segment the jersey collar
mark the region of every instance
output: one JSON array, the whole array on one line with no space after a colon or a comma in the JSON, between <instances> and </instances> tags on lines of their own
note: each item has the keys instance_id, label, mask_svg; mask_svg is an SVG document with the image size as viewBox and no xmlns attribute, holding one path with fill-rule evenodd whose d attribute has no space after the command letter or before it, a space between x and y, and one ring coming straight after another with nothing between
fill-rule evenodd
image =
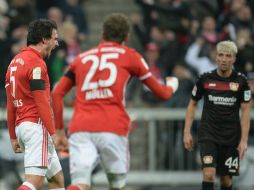
<instances>
[{"instance_id":1,"label":"jersey collar","mask_svg":"<svg viewBox=\"0 0 254 190\"><path fill-rule=\"evenodd\" d=\"M106 46L120 46L120 44L115 42L107 41L103 41L100 43L100 47L101 45Z\"/></svg>"},{"instance_id":2,"label":"jersey collar","mask_svg":"<svg viewBox=\"0 0 254 190\"><path fill-rule=\"evenodd\" d=\"M38 51L33 48L29 47L26 47L21 50L22 51L31 51L37 55L41 58L43 59L43 57Z\"/></svg>"},{"instance_id":3,"label":"jersey collar","mask_svg":"<svg viewBox=\"0 0 254 190\"><path fill-rule=\"evenodd\" d=\"M223 77L218 74L217 69L214 70L214 71L217 76L221 78L227 79L231 79L231 78L236 76L237 74L237 73L233 68L231 73L230 76L226 77Z\"/></svg>"}]
</instances>

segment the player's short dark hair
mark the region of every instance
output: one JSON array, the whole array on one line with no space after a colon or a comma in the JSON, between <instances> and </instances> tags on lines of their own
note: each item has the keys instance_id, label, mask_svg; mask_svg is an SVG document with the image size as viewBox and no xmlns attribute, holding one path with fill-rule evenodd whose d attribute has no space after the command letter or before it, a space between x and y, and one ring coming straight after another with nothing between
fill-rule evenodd
<instances>
[{"instance_id":1,"label":"player's short dark hair","mask_svg":"<svg viewBox=\"0 0 254 190\"><path fill-rule=\"evenodd\" d=\"M103 39L107 41L111 41L121 43L124 41L130 30L130 24L128 19L125 15L118 13L113 13L106 18L103 25Z\"/></svg>"},{"instance_id":2,"label":"player's short dark hair","mask_svg":"<svg viewBox=\"0 0 254 190\"><path fill-rule=\"evenodd\" d=\"M27 44L27 46L31 45L35 45L42 41L44 39L49 39L51 38L53 29L57 29L57 26L55 22L51 20L47 19L39 19L30 23L28 27Z\"/></svg>"}]
</instances>

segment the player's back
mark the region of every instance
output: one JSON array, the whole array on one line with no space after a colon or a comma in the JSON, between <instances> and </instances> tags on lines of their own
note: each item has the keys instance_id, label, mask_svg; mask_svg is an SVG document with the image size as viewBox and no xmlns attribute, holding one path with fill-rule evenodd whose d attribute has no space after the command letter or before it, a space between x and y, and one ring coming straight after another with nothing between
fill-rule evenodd
<instances>
[{"instance_id":1,"label":"player's back","mask_svg":"<svg viewBox=\"0 0 254 190\"><path fill-rule=\"evenodd\" d=\"M44 62L41 58L39 53L35 50L31 48L25 48L18 54L13 58L8 68L6 76L6 85L11 85L11 92L13 100L14 105L16 108L16 125L23 121L27 121L38 122L39 116L38 112L34 103L30 88L30 81L34 79L40 79L46 76L46 89L48 89L48 99L49 97L49 83L48 78L46 74L46 66Z\"/></svg>"},{"instance_id":2,"label":"player's back","mask_svg":"<svg viewBox=\"0 0 254 190\"><path fill-rule=\"evenodd\" d=\"M70 66L70 71L75 74L76 91L75 106L75 111L69 132L77 131L112 132L123 135L127 134L129 122L129 118L125 110L124 100L124 96L128 80L133 74L140 78L145 77L149 75L149 70L140 55L134 50L118 44L109 42L103 42L97 47L81 54L78 57Z\"/></svg>"}]
</instances>

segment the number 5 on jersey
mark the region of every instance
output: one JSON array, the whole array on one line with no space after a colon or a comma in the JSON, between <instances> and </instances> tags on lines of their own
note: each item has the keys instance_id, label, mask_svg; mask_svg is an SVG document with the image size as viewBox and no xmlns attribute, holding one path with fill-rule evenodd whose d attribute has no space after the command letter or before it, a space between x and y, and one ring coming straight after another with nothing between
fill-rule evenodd
<instances>
[{"instance_id":1,"label":"number 5 on jersey","mask_svg":"<svg viewBox=\"0 0 254 190\"><path fill-rule=\"evenodd\" d=\"M15 84L16 86L15 81L15 76L13 76L13 71L14 73L17 69L17 66L12 66L14 67L10 67L10 81L12 84L11 86L12 90L11 95L12 93L13 98L15 98L15 93L16 95L15 90Z\"/></svg>"},{"instance_id":2,"label":"number 5 on jersey","mask_svg":"<svg viewBox=\"0 0 254 190\"><path fill-rule=\"evenodd\" d=\"M89 62L92 62L92 64L84 80L83 84L81 88L81 91L96 89L99 87L109 87L113 85L115 83L117 75L117 68L114 63L109 61L109 59L118 59L119 55L120 54L114 53L110 53L108 54L102 54L101 58L100 58L96 55L89 55L85 57L82 59L82 63L85 64ZM102 70L108 69L109 71L109 76L108 78L104 80L100 79L99 80L95 82L91 82L92 79L96 73L97 69L99 69L99 71L104 71Z\"/></svg>"}]
</instances>

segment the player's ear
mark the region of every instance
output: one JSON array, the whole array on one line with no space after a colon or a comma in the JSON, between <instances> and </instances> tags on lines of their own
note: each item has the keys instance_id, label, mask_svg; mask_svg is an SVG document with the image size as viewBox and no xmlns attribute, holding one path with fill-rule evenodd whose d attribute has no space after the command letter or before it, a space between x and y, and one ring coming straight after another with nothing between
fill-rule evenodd
<instances>
[{"instance_id":1,"label":"player's ear","mask_svg":"<svg viewBox=\"0 0 254 190\"><path fill-rule=\"evenodd\" d=\"M42 38L42 42L44 45L47 41L47 39L46 38Z\"/></svg>"},{"instance_id":2,"label":"player's ear","mask_svg":"<svg viewBox=\"0 0 254 190\"><path fill-rule=\"evenodd\" d=\"M45 38L42 39L42 44L45 44Z\"/></svg>"}]
</instances>

